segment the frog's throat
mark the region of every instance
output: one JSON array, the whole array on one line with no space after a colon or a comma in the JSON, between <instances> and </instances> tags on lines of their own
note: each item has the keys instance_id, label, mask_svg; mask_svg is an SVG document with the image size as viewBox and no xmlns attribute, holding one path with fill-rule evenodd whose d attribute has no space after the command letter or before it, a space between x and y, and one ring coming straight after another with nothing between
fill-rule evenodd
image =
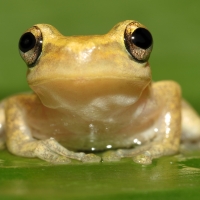
<instances>
[{"instance_id":1,"label":"frog's throat","mask_svg":"<svg viewBox=\"0 0 200 200\"><path fill-rule=\"evenodd\" d=\"M39 97L44 106L54 109L61 109L65 110L69 113L73 113L73 115L78 115L86 119L99 118L107 116L112 115L112 113L117 113L119 114L126 110L135 104L144 92L143 92L147 87L151 82L150 80L142 80L141 78L139 82L125 81L119 82L119 80L101 80L97 81L89 82L58 80L53 80L49 82L45 82L39 85L31 85L31 87Z\"/></svg>"}]
</instances>

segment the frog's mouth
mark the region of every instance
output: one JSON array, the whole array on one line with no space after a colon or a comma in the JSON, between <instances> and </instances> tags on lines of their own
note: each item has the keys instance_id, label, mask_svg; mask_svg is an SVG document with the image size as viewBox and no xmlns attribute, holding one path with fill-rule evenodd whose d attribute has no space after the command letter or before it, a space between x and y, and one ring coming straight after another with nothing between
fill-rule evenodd
<instances>
[{"instance_id":1,"label":"frog's mouth","mask_svg":"<svg viewBox=\"0 0 200 200\"><path fill-rule=\"evenodd\" d=\"M138 78L138 80L127 80L116 78L118 79L103 78L105 79L81 79L77 80L56 79L43 82L36 85L29 85L35 92L39 97L43 104L47 107L55 109L60 109L58 108L66 109L74 113L86 113L86 115L90 115L92 113L100 113L104 112L104 114L113 110L118 110L126 108L131 105L137 102L143 91L151 81L150 79L144 79Z\"/></svg>"}]
</instances>

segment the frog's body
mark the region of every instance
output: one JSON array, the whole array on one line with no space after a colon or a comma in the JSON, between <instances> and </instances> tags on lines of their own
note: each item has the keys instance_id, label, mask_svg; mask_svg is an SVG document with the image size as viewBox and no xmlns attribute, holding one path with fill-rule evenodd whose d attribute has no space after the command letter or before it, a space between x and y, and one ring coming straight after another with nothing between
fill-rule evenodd
<instances>
[{"instance_id":1,"label":"frog's body","mask_svg":"<svg viewBox=\"0 0 200 200\"><path fill-rule=\"evenodd\" d=\"M66 37L60 34L56 29L49 25L41 24L35 26L30 29L21 37L19 45L21 55L29 67L27 78L29 84L35 93L18 95L4 100L1 105L1 141L5 140L9 151L17 155L31 157L37 157L52 162L70 162L69 158L80 160L84 162L99 162L101 158L93 154L78 153L74 151L102 151L111 149L115 150L102 155L104 160L118 160L122 157L133 157L137 163L149 164L153 158L178 153L181 134L181 130L183 130L182 140L189 141L195 141L200 140L200 120L197 114L184 101L184 106L181 105L181 94L179 85L172 81L151 82L151 71L148 61L152 48L152 37L148 30L142 25L135 21L125 21L117 25L107 34L100 36L94 36ZM181 111L183 127L181 127Z\"/></svg>"}]
</instances>

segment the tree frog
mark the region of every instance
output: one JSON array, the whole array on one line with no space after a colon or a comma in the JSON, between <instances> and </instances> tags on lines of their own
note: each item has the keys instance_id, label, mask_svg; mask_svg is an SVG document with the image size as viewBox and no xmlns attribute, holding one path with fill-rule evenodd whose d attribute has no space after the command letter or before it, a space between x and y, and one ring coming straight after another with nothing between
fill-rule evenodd
<instances>
[{"instance_id":1,"label":"tree frog","mask_svg":"<svg viewBox=\"0 0 200 200\"><path fill-rule=\"evenodd\" d=\"M167 155L176 154L180 148L180 143L190 144L200 140L200 118L188 103L181 99L181 92L179 84L173 81L166 81L152 82L149 60L153 45L153 39L149 30L139 22L132 20L127 20L116 25L107 34L88 36L64 36L52 26L47 24L37 24L27 30L21 37L19 41L19 51L28 68L27 75L27 81L30 87L34 92L12 96L3 100L0 106L0 146L6 145L9 151L16 155L26 157L37 157L43 160L54 163L68 163L73 159L85 162L115 161L125 157L131 157L135 162L143 164L150 164L152 159ZM94 154L101 151L103 154Z\"/></svg>"}]
</instances>

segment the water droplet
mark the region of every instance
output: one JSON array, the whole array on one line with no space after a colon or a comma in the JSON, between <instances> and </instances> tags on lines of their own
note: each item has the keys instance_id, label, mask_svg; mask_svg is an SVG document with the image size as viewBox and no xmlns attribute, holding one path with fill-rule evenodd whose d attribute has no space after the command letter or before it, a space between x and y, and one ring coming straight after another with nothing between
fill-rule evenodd
<instances>
[{"instance_id":1,"label":"water droplet","mask_svg":"<svg viewBox=\"0 0 200 200\"><path fill-rule=\"evenodd\" d=\"M92 146L91 151L95 151L95 148L93 147Z\"/></svg>"},{"instance_id":2,"label":"water droplet","mask_svg":"<svg viewBox=\"0 0 200 200\"><path fill-rule=\"evenodd\" d=\"M137 140L139 139L134 139L133 142L134 144L141 145L141 141Z\"/></svg>"},{"instance_id":3,"label":"water droplet","mask_svg":"<svg viewBox=\"0 0 200 200\"><path fill-rule=\"evenodd\" d=\"M107 131L110 129L107 127L104 129Z\"/></svg>"},{"instance_id":4,"label":"water droplet","mask_svg":"<svg viewBox=\"0 0 200 200\"><path fill-rule=\"evenodd\" d=\"M93 129L94 127L94 125L93 124L89 124L89 128Z\"/></svg>"},{"instance_id":5,"label":"water droplet","mask_svg":"<svg viewBox=\"0 0 200 200\"><path fill-rule=\"evenodd\" d=\"M158 132L158 128L154 128L154 132Z\"/></svg>"},{"instance_id":6,"label":"water droplet","mask_svg":"<svg viewBox=\"0 0 200 200\"><path fill-rule=\"evenodd\" d=\"M111 149L112 147L112 145L107 145L106 147L107 149Z\"/></svg>"}]
</instances>

